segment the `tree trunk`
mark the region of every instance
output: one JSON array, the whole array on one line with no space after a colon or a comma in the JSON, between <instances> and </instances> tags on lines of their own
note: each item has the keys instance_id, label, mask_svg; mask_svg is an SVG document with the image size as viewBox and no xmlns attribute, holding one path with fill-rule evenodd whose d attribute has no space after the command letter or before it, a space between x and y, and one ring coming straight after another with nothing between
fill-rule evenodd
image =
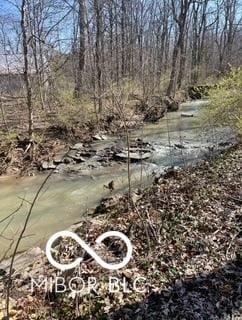
<instances>
[{"instance_id":1,"label":"tree trunk","mask_svg":"<svg viewBox=\"0 0 242 320\"><path fill-rule=\"evenodd\" d=\"M173 52L172 63L172 67L170 77L170 79L166 94L168 96L173 96L175 92L176 77L176 73L177 63L180 47L179 46L179 39L175 45Z\"/></svg>"},{"instance_id":2,"label":"tree trunk","mask_svg":"<svg viewBox=\"0 0 242 320\"><path fill-rule=\"evenodd\" d=\"M125 44L125 23L126 9L125 0L122 0L121 7L121 73L123 78L125 75Z\"/></svg>"},{"instance_id":3,"label":"tree trunk","mask_svg":"<svg viewBox=\"0 0 242 320\"><path fill-rule=\"evenodd\" d=\"M101 58L101 33L102 33L101 29L102 23L101 21L102 17L101 13L100 0L94 0L94 9L96 20L96 32L95 51L96 68L97 76L97 91L98 98L97 96L98 104L98 109L99 115L102 111L102 77Z\"/></svg>"},{"instance_id":4,"label":"tree trunk","mask_svg":"<svg viewBox=\"0 0 242 320\"><path fill-rule=\"evenodd\" d=\"M79 31L79 38L78 59L78 67L77 71L75 88L74 93L74 97L79 99L81 97L82 81L82 77L85 64L85 43L86 39L85 34L85 5L84 0L78 0L79 12L78 11Z\"/></svg>"},{"instance_id":5,"label":"tree trunk","mask_svg":"<svg viewBox=\"0 0 242 320\"><path fill-rule=\"evenodd\" d=\"M30 72L29 65L28 43L27 33L28 23L27 19L28 15L28 7L27 0L22 0L21 9L21 21L22 43L23 48L24 66L24 75L23 73L26 90L27 97L26 95L28 114L28 130L29 140L32 141L33 137L33 115L32 94L32 89L30 84L29 73Z\"/></svg>"},{"instance_id":6,"label":"tree trunk","mask_svg":"<svg viewBox=\"0 0 242 320\"><path fill-rule=\"evenodd\" d=\"M173 53L172 64L172 68L170 76L170 79L167 91L167 95L170 96L174 96L175 94L177 84L180 86L184 71L185 54L184 53L185 47L184 43L185 37L185 33L186 23L190 5L191 4L191 0L180 0L178 4L173 0L172 1L172 7L173 15L174 19L178 26L178 38L177 42L174 47ZM179 72L180 70L178 77L179 82L177 83L176 70L177 68L178 60L180 54L180 59ZM180 10L178 15L176 11Z\"/></svg>"}]
</instances>

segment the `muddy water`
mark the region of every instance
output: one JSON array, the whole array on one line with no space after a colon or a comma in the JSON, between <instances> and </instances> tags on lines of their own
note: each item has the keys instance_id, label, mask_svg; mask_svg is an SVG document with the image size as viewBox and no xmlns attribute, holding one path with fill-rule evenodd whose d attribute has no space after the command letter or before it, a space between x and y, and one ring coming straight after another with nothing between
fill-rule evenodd
<instances>
[{"instance_id":1,"label":"muddy water","mask_svg":"<svg viewBox=\"0 0 242 320\"><path fill-rule=\"evenodd\" d=\"M43 190L35 206L28 226L20 246L20 251L39 245L44 245L49 236L55 232L62 230L79 221L95 207L102 197L109 195L109 191L102 186L112 180L115 181L116 192L127 190L127 175L126 164L117 164L112 166L90 171L76 177L69 177L54 173ZM199 127L200 110L207 102L199 101L197 102L183 104L179 112L170 113L157 124L148 124L144 128L131 132L132 138L142 138L153 145L154 149L152 157L141 164L132 164L132 184L136 186L149 182L157 171L162 171L167 165L184 165L195 161L203 155L208 145L216 143L218 138L213 130L209 136L202 133ZM13 244L20 232L33 197L44 179L44 174L33 177L18 178L8 177L0 178L0 261L11 254ZM107 147L124 139L120 136L93 144L95 148ZM183 112L192 113L195 117L181 117ZM22 207L13 215L4 220L8 216L18 208L22 202ZM185 148L180 148L181 143ZM225 138L220 136L219 140Z\"/></svg>"}]
</instances>

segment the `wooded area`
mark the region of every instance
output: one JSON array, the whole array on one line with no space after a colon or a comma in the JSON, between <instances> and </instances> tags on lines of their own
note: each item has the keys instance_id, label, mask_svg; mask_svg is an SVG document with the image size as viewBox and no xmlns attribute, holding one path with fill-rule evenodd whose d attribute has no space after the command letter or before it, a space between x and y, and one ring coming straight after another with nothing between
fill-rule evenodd
<instances>
[{"instance_id":1,"label":"wooded area","mask_svg":"<svg viewBox=\"0 0 242 320\"><path fill-rule=\"evenodd\" d=\"M145 97L156 94L174 97L176 91L190 84L213 82L233 67L240 66L242 58L241 50L242 28L241 17L242 3L238 0L171 0L55 0L20 0L11 1L5 0L8 9L3 10L0 16L0 29L1 62L0 69L1 94L8 94L26 97L29 124L28 129L30 137L33 131L33 116L36 108L48 111L53 110L53 105L63 104L65 98L77 100L88 96L91 100L96 114L101 115L103 107L103 100L113 86L117 88L123 87L127 81ZM22 81L20 85L12 86L18 75Z\"/></svg>"},{"instance_id":2,"label":"wooded area","mask_svg":"<svg viewBox=\"0 0 242 320\"><path fill-rule=\"evenodd\" d=\"M0 283L0 318L4 320L64 320L111 320L232 319L241 316L242 275L241 162L242 113L242 0L0 0Z\"/></svg>"}]
</instances>

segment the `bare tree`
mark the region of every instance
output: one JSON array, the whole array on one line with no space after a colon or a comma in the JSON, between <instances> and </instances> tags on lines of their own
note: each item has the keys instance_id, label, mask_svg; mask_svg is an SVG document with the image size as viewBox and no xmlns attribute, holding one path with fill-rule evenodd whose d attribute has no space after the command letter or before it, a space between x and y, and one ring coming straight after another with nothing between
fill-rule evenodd
<instances>
[{"instance_id":1,"label":"bare tree","mask_svg":"<svg viewBox=\"0 0 242 320\"><path fill-rule=\"evenodd\" d=\"M85 29L86 24L85 19L85 0L78 0L78 5L79 9L78 14L78 20L79 38L78 59L78 66L76 74L76 81L74 95L76 98L80 98L81 94L81 90L83 77L83 73L85 64L85 44L86 40Z\"/></svg>"},{"instance_id":2,"label":"bare tree","mask_svg":"<svg viewBox=\"0 0 242 320\"><path fill-rule=\"evenodd\" d=\"M174 46L172 60L172 65L171 69L170 80L167 91L167 95L169 96L174 95L176 89L177 79L177 75L176 73L179 56L180 54L180 64L181 66L184 61L181 57L184 52L185 27L189 11L189 8L192 2L192 0L181 0L175 3L175 1L173 0L171 1L172 5L172 10L174 21L176 22L178 30L178 34L176 42ZM182 76L181 74L180 77Z\"/></svg>"},{"instance_id":3,"label":"bare tree","mask_svg":"<svg viewBox=\"0 0 242 320\"><path fill-rule=\"evenodd\" d=\"M77 99L84 93L93 98L95 111L98 120L103 113L105 94L108 90L110 80L120 86L132 79L134 87L139 86L139 93L147 96L155 93L173 96L189 82L194 84L227 71L232 66L238 66L242 63L241 46L241 0L235 0L131 0L44 0L20 0L21 6L10 15L0 13L0 36L1 50L4 56L2 60L8 65L11 60L11 55L22 55L24 63L24 83L28 113L29 136L33 136L33 111L37 117L43 116L50 110L50 106L61 105L62 94L67 91ZM15 89L10 83L15 76L9 65L2 78L9 81L8 92ZM4 115L7 121L7 109ZM6 87L0 83L2 90ZM42 110L37 107L41 104Z\"/></svg>"},{"instance_id":4,"label":"bare tree","mask_svg":"<svg viewBox=\"0 0 242 320\"><path fill-rule=\"evenodd\" d=\"M98 112L101 113L102 111L102 76L101 55L101 41L102 33L102 17L101 0L94 0L94 9L96 25L96 29L95 50L95 61L96 65L97 85L97 90L98 108Z\"/></svg>"},{"instance_id":5,"label":"bare tree","mask_svg":"<svg viewBox=\"0 0 242 320\"><path fill-rule=\"evenodd\" d=\"M32 90L30 82L30 73L31 71L29 61L29 46L28 31L29 21L28 23L29 7L28 0L22 0L21 9L21 20L22 42L23 47L24 67L24 79L26 90L26 98L28 110L28 129L29 139L31 143L33 139L33 129L34 124L33 119L33 109L32 94Z\"/></svg>"}]
</instances>

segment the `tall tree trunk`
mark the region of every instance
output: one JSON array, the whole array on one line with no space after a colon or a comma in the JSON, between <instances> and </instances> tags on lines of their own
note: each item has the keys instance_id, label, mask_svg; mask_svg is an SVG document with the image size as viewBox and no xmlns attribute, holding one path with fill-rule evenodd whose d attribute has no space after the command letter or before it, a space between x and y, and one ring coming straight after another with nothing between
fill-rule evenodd
<instances>
[{"instance_id":1,"label":"tall tree trunk","mask_svg":"<svg viewBox=\"0 0 242 320\"><path fill-rule=\"evenodd\" d=\"M114 23L113 6L113 0L110 0L109 5L109 23L110 33L109 38L109 45L110 63L110 76L112 82L113 80L114 69L113 60L113 38L114 32L113 27Z\"/></svg>"},{"instance_id":2,"label":"tall tree trunk","mask_svg":"<svg viewBox=\"0 0 242 320\"><path fill-rule=\"evenodd\" d=\"M28 27L28 23L27 19L28 15L28 5L27 0L22 0L21 9L21 21L22 43L23 48L24 66L24 75L23 73L26 92L26 96L28 112L28 130L29 140L32 141L33 139L33 125L34 127L33 118L33 114L32 93L32 89L30 83L29 74L30 70L29 65L28 41L27 33Z\"/></svg>"},{"instance_id":3,"label":"tall tree trunk","mask_svg":"<svg viewBox=\"0 0 242 320\"><path fill-rule=\"evenodd\" d=\"M178 76L179 80L178 86L179 84L180 86L183 75L184 69L183 71L184 66L183 65L185 58L184 54L185 44L184 46L185 33L186 23L188 15L190 5L192 1L193 0L180 0L179 3L175 3L175 0L172 0L172 7L173 15L174 19L178 26L178 39L174 47L173 53L172 64L172 68L170 76L170 79L167 91L167 95L170 96L174 96L175 94L177 83L177 79L176 72L179 56L180 54L180 63L179 67L180 73ZM179 11L179 16L177 13L178 9Z\"/></svg>"},{"instance_id":4,"label":"tall tree trunk","mask_svg":"<svg viewBox=\"0 0 242 320\"><path fill-rule=\"evenodd\" d=\"M199 38L198 29L198 17L199 3L197 6L195 2L193 4L193 17L192 38L192 43L191 62L191 80L193 84L196 84L197 80L198 70L197 71L198 65L198 42Z\"/></svg>"},{"instance_id":5,"label":"tall tree trunk","mask_svg":"<svg viewBox=\"0 0 242 320\"><path fill-rule=\"evenodd\" d=\"M177 62L180 49L179 40L178 40L174 47L173 51L171 72L170 77L170 79L166 94L167 96L171 96L174 95L175 91L176 79L176 74Z\"/></svg>"},{"instance_id":6,"label":"tall tree trunk","mask_svg":"<svg viewBox=\"0 0 242 320\"><path fill-rule=\"evenodd\" d=\"M168 21L169 20L165 19L162 32L160 39L160 42L158 39L157 44L157 48L158 52L157 61L158 66L157 77L158 84L160 83L163 67L164 56L165 48L165 43L168 31ZM163 18L165 18L164 16Z\"/></svg>"},{"instance_id":7,"label":"tall tree trunk","mask_svg":"<svg viewBox=\"0 0 242 320\"><path fill-rule=\"evenodd\" d=\"M95 51L96 68L97 76L97 91L98 98L97 96L98 102L98 109L99 115L102 111L102 80L101 55L101 40L102 32L101 28L102 24L101 20L102 18L100 2L100 0L94 0L94 9L96 20L96 32Z\"/></svg>"},{"instance_id":8,"label":"tall tree trunk","mask_svg":"<svg viewBox=\"0 0 242 320\"><path fill-rule=\"evenodd\" d=\"M78 0L78 4L79 8L78 12L79 36L78 60L78 67L77 71L75 88L74 93L75 98L80 98L81 94L82 86L82 78L83 72L85 65L85 44L86 40L85 33L85 0Z\"/></svg>"},{"instance_id":9,"label":"tall tree trunk","mask_svg":"<svg viewBox=\"0 0 242 320\"><path fill-rule=\"evenodd\" d=\"M115 52L116 68L116 80L117 86L119 83L119 69L120 64L119 53L119 49L118 26L118 19L117 6L117 2L115 2L115 9L114 7L115 15Z\"/></svg>"},{"instance_id":10,"label":"tall tree trunk","mask_svg":"<svg viewBox=\"0 0 242 320\"><path fill-rule=\"evenodd\" d=\"M184 40L185 36L183 33L183 37L184 37L181 42L180 51L180 59L179 70L177 80L177 88L180 89L182 85L182 81L184 77L185 70L186 58L186 51L185 38Z\"/></svg>"},{"instance_id":11,"label":"tall tree trunk","mask_svg":"<svg viewBox=\"0 0 242 320\"><path fill-rule=\"evenodd\" d=\"M125 49L125 25L126 9L125 0L122 0L121 7L121 73L123 78L125 75L125 52L126 54Z\"/></svg>"}]
</instances>

